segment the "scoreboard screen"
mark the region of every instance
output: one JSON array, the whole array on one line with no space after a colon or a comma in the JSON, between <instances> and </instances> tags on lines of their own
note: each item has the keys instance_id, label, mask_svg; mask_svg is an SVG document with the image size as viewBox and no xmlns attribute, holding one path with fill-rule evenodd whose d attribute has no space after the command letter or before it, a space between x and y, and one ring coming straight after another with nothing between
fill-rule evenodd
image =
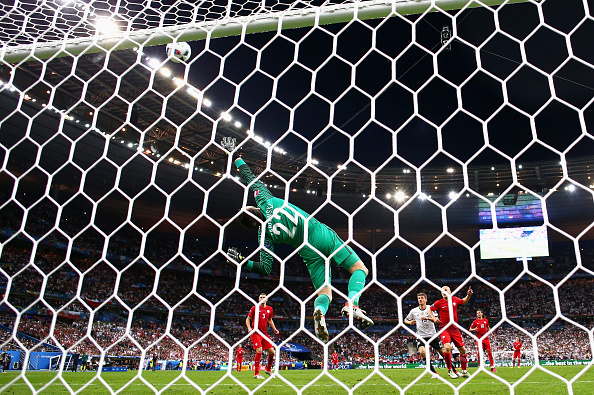
<instances>
[{"instance_id":1,"label":"scoreboard screen","mask_svg":"<svg viewBox=\"0 0 594 395\"><path fill-rule=\"evenodd\" d=\"M517 258L543 256L549 256L549 251L547 229L545 225L534 227L523 227L492 229L480 229L480 249L481 259Z\"/></svg>"}]
</instances>

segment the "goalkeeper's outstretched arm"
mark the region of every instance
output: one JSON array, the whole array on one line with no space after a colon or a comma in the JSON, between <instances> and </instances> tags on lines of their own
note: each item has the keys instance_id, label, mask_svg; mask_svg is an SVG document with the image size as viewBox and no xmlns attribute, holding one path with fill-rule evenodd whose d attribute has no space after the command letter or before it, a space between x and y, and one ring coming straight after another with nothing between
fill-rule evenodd
<instances>
[{"instance_id":1,"label":"goalkeeper's outstretched arm","mask_svg":"<svg viewBox=\"0 0 594 395\"><path fill-rule=\"evenodd\" d=\"M264 183L258 180L254 181L257 177L253 173L249 167L242 158L238 158L234 162L237 168L240 172L240 174L244 181L248 184L250 184L249 188L254 192L255 199L258 206L261 210L265 210L265 202L269 199L274 198L274 196L266 186Z\"/></svg>"},{"instance_id":2,"label":"goalkeeper's outstretched arm","mask_svg":"<svg viewBox=\"0 0 594 395\"><path fill-rule=\"evenodd\" d=\"M270 191L263 182L256 180L256 175L254 175L248 165L244 162L242 158L237 158L234 163L239 170L242 177L245 182L250 185L250 189L254 192L255 199L259 209L253 207L249 207L245 210L250 214L242 213L240 216L240 222L245 226L249 228L260 228L259 233L259 238L263 230L260 225L254 217L259 218L262 222L266 219L263 212L266 208L266 202L274 197ZM260 250L260 262L251 261L247 261L245 267L248 271L265 276L270 275L274 260L269 251L273 251L274 247L273 243L269 236L265 233L264 246L267 250ZM237 257L233 257L230 250L228 255L233 258L239 264L243 259L241 256Z\"/></svg>"}]
</instances>

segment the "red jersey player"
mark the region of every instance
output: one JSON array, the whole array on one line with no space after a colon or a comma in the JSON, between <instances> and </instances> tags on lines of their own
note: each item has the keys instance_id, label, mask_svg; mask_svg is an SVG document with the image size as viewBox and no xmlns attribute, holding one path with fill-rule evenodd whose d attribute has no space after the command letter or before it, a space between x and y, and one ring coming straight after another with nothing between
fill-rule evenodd
<instances>
[{"instance_id":1,"label":"red jersey player","mask_svg":"<svg viewBox=\"0 0 594 395\"><path fill-rule=\"evenodd\" d=\"M339 360L339 355L335 350L332 355L332 369L335 370L337 369Z\"/></svg>"},{"instance_id":2,"label":"red jersey player","mask_svg":"<svg viewBox=\"0 0 594 395\"><path fill-rule=\"evenodd\" d=\"M441 292L443 298L437 301L430 307L431 311L435 311L439 313L441 334L441 340L443 344L444 356L448 370L448 374L450 378L469 377L467 370L467 359L465 345L461 334L457 326L451 325L445 328L450 322L450 316L448 298L450 298L452 303L453 319L454 323L458 323L457 310L458 306L465 304L469 301L473 293L470 286L466 296L463 300L455 296L451 296L451 291L448 286L444 286ZM457 374L452 370L451 354L452 352L451 342L460 350L460 362L462 372Z\"/></svg>"},{"instance_id":3,"label":"red jersey player","mask_svg":"<svg viewBox=\"0 0 594 395\"><path fill-rule=\"evenodd\" d=\"M237 371L240 372L242 367L243 357L245 353L245 351L241 343L240 343L236 351L236 355Z\"/></svg>"},{"instance_id":4,"label":"red jersey player","mask_svg":"<svg viewBox=\"0 0 594 395\"><path fill-rule=\"evenodd\" d=\"M523 344L520 341L519 337L516 337L515 341L513 344L514 352L512 362L512 369L515 365L515 361L517 357L518 364L517 367L519 368L520 367L521 357L521 349Z\"/></svg>"},{"instance_id":5,"label":"red jersey player","mask_svg":"<svg viewBox=\"0 0 594 395\"><path fill-rule=\"evenodd\" d=\"M470 330L472 332L476 331L476 335L479 340L477 343L477 349L480 354L481 352L481 343L482 345L482 349L488 352L488 355L492 372L496 372L492 351L489 338L487 334L490 329L489 323L487 318L484 318L483 311L482 309L478 309L476 313L477 317L471 325Z\"/></svg>"},{"instance_id":6,"label":"red jersey player","mask_svg":"<svg viewBox=\"0 0 594 395\"><path fill-rule=\"evenodd\" d=\"M254 377L258 379L264 379L264 377L260 375L260 362L263 349L267 350L268 356L267 364L265 368L265 372L272 377L272 371L271 371L275 353L274 346L267 332L267 326L269 323L275 334L280 333L276 328L272 319L273 315L273 309L269 306L266 305L266 294L262 293L259 297L259 303L258 332L254 332L251 336L252 343L256 354L254 364L255 375ZM251 332L256 329L252 326L252 322L256 313L256 306L253 306L250 311L246 320L246 325L249 332Z\"/></svg>"}]
</instances>

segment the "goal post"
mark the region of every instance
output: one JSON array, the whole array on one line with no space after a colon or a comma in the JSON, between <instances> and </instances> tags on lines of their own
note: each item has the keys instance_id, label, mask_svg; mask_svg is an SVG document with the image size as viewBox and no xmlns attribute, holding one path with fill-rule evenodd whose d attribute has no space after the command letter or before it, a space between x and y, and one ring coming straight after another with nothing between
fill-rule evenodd
<instances>
[{"instance_id":1,"label":"goal post","mask_svg":"<svg viewBox=\"0 0 594 395\"><path fill-rule=\"evenodd\" d=\"M6 42L1 51L2 59L8 63L17 63L32 57L43 59L72 55L89 54L105 51L118 50L167 44L173 41L191 41L256 33L349 22L355 17L361 20L384 18L397 14L404 15L422 14L428 10L432 12L440 10L447 11L465 8L469 8L526 2L530 0L394 0L347 2L338 5L308 6L304 8L293 8L283 11L258 11L249 16L227 17L206 21L147 29L134 29L127 28L124 32L112 34L96 34L91 36L47 42L37 42L29 44L11 45L10 41ZM70 35L70 31L64 31L65 36Z\"/></svg>"}]
</instances>

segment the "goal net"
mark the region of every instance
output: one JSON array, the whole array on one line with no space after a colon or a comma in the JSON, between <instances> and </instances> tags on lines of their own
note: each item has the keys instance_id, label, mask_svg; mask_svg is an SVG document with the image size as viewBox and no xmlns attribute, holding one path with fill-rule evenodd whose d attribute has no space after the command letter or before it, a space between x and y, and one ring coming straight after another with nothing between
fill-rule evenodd
<instances>
[{"instance_id":1,"label":"goal net","mask_svg":"<svg viewBox=\"0 0 594 395\"><path fill-rule=\"evenodd\" d=\"M594 31L592 4L585 0L418 0L358 1L19 0L0 5L0 318L0 347L11 374L0 376L0 391L148 391L253 392L263 390L318 393L333 385L343 392L456 393L487 388L502 393L541 392L555 386L568 393L585 393L592 379L594 270L594 180L590 179L594 156L594 57L590 44ZM453 379L441 364L436 350L417 338L417 328L404 322L423 292L429 306L441 299L444 285L465 303L447 297L447 312L458 317L432 338L458 330L465 345L458 344L462 370L467 359L469 377ZM272 375L253 380L255 348L245 320L251 308L265 313L258 301L263 292L271 309ZM354 276L340 260L345 250L357 255L368 271L359 304L375 324L368 328L353 316ZM240 212L260 201L264 188L286 203L276 211L267 213L260 233L239 226ZM287 204L291 203L324 224L339 243L326 252L309 233L313 220ZM332 299L325 317L329 341L316 337L317 291L331 289ZM282 217L298 224L303 243L270 245L269 240L284 230L290 243L296 234L273 219ZM307 250L322 257L321 289L313 286L313 266L303 262ZM182 62L165 45L189 42L192 53ZM477 339L477 310L488 319L488 344ZM247 178L234 162L247 164L257 179ZM430 351L422 359L416 351L422 344ZM440 376L432 381L431 360ZM82 380L71 371L89 372ZM516 358L523 371L512 370ZM243 363L236 357L243 346ZM264 350L261 371L268 361Z\"/></svg>"}]
</instances>

